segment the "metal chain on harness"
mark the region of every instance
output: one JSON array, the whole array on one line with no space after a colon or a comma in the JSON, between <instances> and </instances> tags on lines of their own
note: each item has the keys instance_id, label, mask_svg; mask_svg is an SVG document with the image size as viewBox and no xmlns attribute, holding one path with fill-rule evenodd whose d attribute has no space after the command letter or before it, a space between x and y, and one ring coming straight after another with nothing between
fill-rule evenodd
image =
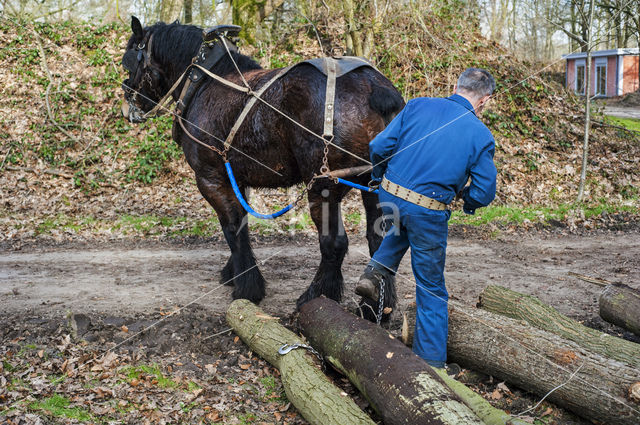
<instances>
[{"instance_id":1,"label":"metal chain on harness","mask_svg":"<svg viewBox=\"0 0 640 425\"><path fill-rule=\"evenodd\" d=\"M286 343L280 347L277 353L281 355L286 355L291 351L299 348L303 348L307 350L316 356L319 360L321 364L323 371L325 368L325 364L323 359L319 352L311 346L306 344L300 343L290 344Z\"/></svg>"},{"instance_id":2,"label":"metal chain on harness","mask_svg":"<svg viewBox=\"0 0 640 425\"><path fill-rule=\"evenodd\" d=\"M385 282L383 278L379 278L379 286L378 311L376 319L376 324L380 326L384 311ZM384 219L384 214L382 215L383 221L382 219L381 226L382 233L383 239L386 235L386 219Z\"/></svg>"}]
</instances>

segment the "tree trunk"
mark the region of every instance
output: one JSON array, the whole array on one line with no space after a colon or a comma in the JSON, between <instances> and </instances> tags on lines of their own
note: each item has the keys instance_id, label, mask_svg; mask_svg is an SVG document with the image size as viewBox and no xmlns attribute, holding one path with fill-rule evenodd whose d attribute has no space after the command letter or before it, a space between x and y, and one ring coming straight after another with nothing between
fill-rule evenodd
<instances>
[{"instance_id":1,"label":"tree trunk","mask_svg":"<svg viewBox=\"0 0 640 425\"><path fill-rule=\"evenodd\" d=\"M527 422L511 416L503 411L494 407L479 394L475 392L462 383L450 377L445 370L439 369L434 369L452 391L460 397L482 421L486 425L527 425Z\"/></svg>"},{"instance_id":2,"label":"tree trunk","mask_svg":"<svg viewBox=\"0 0 640 425\"><path fill-rule=\"evenodd\" d=\"M590 116L591 92L591 51L592 47L591 43L592 39L592 27L594 11L594 6L595 0L589 0L589 10L587 30L587 35L585 38L587 47L586 51L585 78L585 124L583 144L582 161L581 171L577 199L578 202L582 202L584 194L584 190L586 182L587 166L590 129L591 121Z\"/></svg>"},{"instance_id":3,"label":"tree trunk","mask_svg":"<svg viewBox=\"0 0 640 425\"><path fill-rule=\"evenodd\" d=\"M192 18L193 4L193 0L184 0L184 23L187 24L191 24L193 20Z\"/></svg>"},{"instance_id":4,"label":"tree trunk","mask_svg":"<svg viewBox=\"0 0 640 425\"><path fill-rule=\"evenodd\" d=\"M314 347L320 351L331 364L344 373L369 401L372 406L381 416L385 425L404 424L483 424L479 419L444 383L430 366L387 332L374 324L345 311L335 302L321 296L305 304L300 310L299 323L302 331Z\"/></svg>"},{"instance_id":5,"label":"tree trunk","mask_svg":"<svg viewBox=\"0 0 640 425\"><path fill-rule=\"evenodd\" d=\"M232 16L233 24L241 26L240 36L250 43L255 43L256 35L263 21L285 2L282 0L231 0L232 9Z\"/></svg>"},{"instance_id":6,"label":"tree trunk","mask_svg":"<svg viewBox=\"0 0 640 425\"><path fill-rule=\"evenodd\" d=\"M522 320L539 329L551 332L576 343L588 350L622 362L634 367L640 369L640 345L584 326L573 320L559 313L553 308L543 303L535 297L526 295L498 286L488 286L480 295L479 307L491 312L499 314L518 320ZM640 316L636 313L640 311L640 296L635 294L636 310L630 309L629 312L634 311L640 330Z\"/></svg>"},{"instance_id":7,"label":"tree trunk","mask_svg":"<svg viewBox=\"0 0 640 425\"><path fill-rule=\"evenodd\" d=\"M622 327L640 336L640 292L624 284L612 284L606 286L599 299L600 316L605 320L609 322ZM633 344L637 347L635 361L640 368L640 344Z\"/></svg>"},{"instance_id":8,"label":"tree trunk","mask_svg":"<svg viewBox=\"0 0 640 425\"><path fill-rule=\"evenodd\" d=\"M546 395L548 400L589 420L620 425L637 425L640 414L640 370L636 368L585 349L577 344L552 333L531 327L519 321L478 309L472 309L458 305L449 307L448 359L468 368L484 372L542 397ZM414 318L408 325L412 328L415 324Z\"/></svg>"},{"instance_id":9,"label":"tree trunk","mask_svg":"<svg viewBox=\"0 0 640 425\"><path fill-rule=\"evenodd\" d=\"M278 349L285 344L302 343L297 335L280 325L277 318L266 315L256 306L247 300L239 299L230 304L226 314L227 322L247 345L256 353L280 370L283 384L287 397L309 423L327 425L338 424L351 424L371 425L375 423L349 398L344 396L341 390L333 385L314 362L315 357L303 348L295 349L284 355L278 354Z\"/></svg>"}]
</instances>

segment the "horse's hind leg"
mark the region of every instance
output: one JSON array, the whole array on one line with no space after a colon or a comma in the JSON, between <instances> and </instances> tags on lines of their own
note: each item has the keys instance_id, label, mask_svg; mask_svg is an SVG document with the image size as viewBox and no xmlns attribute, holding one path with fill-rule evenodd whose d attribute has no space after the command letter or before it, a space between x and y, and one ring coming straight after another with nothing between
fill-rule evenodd
<instances>
[{"instance_id":1,"label":"horse's hind leg","mask_svg":"<svg viewBox=\"0 0 640 425\"><path fill-rule=\"evenodd\" d=\"M378 194L362 191L361 193L363 205L365 209L366 221L366 237L368 242L369 254L371 257L379 247L383 239L381 222L382 218L382 210L379 205Z\"/></svg>"},{"instance_id":2,"label":"horse's hind leg","mask_svg":"<svg viewBox=\"0 0 640 425\"><path fill-rule=\"evenodd\" d=\"M340 202L348 190L343 187L336 186L332 184L319 184L310 191L308 196L311 216L318 230L321 255L321 261L311 284L307 290L297 299L297 308L314 298L323 295L336 301L341 301L344 280L341 271L342 263L348 248L348 239L343 224L340 209Z\"/></svg>"},{"instance_id":3,"label":"horse's hind leg","mask_svg":"<svg viewBox=\"0 0 640 425\"><path fill-rule=\"evenodd\" d=\"M250 243L246 214L238 202L230 187L198 176L197 183L199 190L216 211L226 240L231 252L231 257L221 272L223 283L234 284L233 299L245 298L257 304L265 297L265 281L257 265Z\"/></svg>"}]
</instances>

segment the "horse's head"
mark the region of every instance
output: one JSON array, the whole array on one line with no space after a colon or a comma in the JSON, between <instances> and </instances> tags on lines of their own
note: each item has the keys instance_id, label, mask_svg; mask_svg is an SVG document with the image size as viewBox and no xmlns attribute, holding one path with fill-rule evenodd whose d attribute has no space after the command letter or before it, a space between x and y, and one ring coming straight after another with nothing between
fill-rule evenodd
<instances>
[{"instance_id":1,"label":"horse's head","mask_svg":"<svg viewBox=\"0 0 640 425\"><path fill-rule=\"evenodd\" d=\"M124 101L121 108L123 116L131 122L137 123L142 122L147 118L143 115L152 109L167 91L167 79L163 72L163 68L152 55L153 37L151 31L143 29L139 20L134 15L131 22L132 34L128 42L127 49L122 60L123 67L129 72L129 76L122 84L124 95Z\"/></svg>"}]
</instances>

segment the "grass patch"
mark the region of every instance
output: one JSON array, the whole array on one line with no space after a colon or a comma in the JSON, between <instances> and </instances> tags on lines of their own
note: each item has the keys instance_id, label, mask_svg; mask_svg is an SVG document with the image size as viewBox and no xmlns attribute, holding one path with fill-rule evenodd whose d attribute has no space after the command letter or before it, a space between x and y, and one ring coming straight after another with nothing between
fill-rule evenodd
<instances>
[{"instance_id":1,"label":"grass patch","mask_svg":"<svg viewBox=\"0 0 640 425\"><path fill-rule=\"evenodd\" d=\"M204 219L192 219L185 217L179 217L148 215L123 215L115 219L102 219L90 216L82 217L74 217L61 214L56 216L46 217L35 224L35 235L46 235L61 231L71 233L94 232L120 232L125 235L137 235L148 236L165 235L173 237L193 236L208 237L218 234L221 230L218 219L214 216Z\"/></svg>"},{"instance_id":2,"label":"grass patch","mask_svg":"<svg viewBox=\"0 0 640 425\"><path fill-rule=\"evenodd\" d=\"M79 407L69 407L72 401L58 394L54 394L54 395L39 401L29 404L29 409L37 411L41 411L51 416L58 417L63 417L77 420L85 422L94 420L93 416L86 410Z\"/></svg>"},{"instance_id":3,"label":"grass patch","mask_svg":"<svg viewBox=\"0 0 640 425\"><path fill-rule=\"evenodd\" d=\"M261 384L264 389L263 401L277 401L281 403L289 402L283 388L279 386L274 376L269 375L261 378L260 381Z\"/></svg>"},{"instance_id":4,"label":"grass patch","mask_svg":"<svg viewBox=\"0 0 640 425\"><path fill-rule=\"evenodd\" d=\"M453 212L449 223L476 226L482 226L490 223L508 225L520 225L526 223L532 223L549 224L551 220L564 221L569 215L583 213L585 219L600 216L604 211L608 214L625 213L638 213L637 198L628 204L614 204L603 202L596 204L562 204L551 207L539 206L523 207L501 206L491 206L478 209L475 215L467 215L460 211Z\"/></svg>"},{"instance_id":5,"label":"grass patch","mask_svg":"<svg viewBox=\"0 0 640 425\"><path fill-rule=\"evenodd\" d=\"M617 125L638 133L640 133L640 119L628 118L624 118L611 116L607 116L608 121L615 125Z\"/></svg>"},{"instance_id":6,"label":"grass patch","mask_svg":"<svg viewBox=\"0 0 640 425\"><path fill-rule=\"evenodd\" d=\"M146 365L128 366L122 369L120 373L126 376L129 383L131 383L134 379L139 380L145 377L151 377L157 381L157 386L160 388L177 388L178 384L163 374L160 368L156 363L152 365Z\"/></svg>"}]
</instances>

